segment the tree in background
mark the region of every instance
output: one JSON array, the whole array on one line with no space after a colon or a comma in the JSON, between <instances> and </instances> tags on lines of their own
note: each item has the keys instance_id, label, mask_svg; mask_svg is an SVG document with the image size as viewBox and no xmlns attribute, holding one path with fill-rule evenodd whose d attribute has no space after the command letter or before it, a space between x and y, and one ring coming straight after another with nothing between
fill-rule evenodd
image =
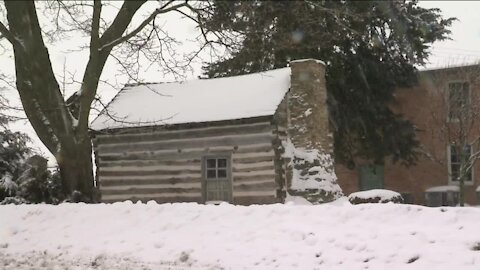
<instances>
[{"instance_id":1,"label":"tree in background","mask_svg":"<svg viewBox=\"0 0 480 270\"><path fill-rule=\"evenodd\" d=\"M239 1L217 2L215 12L206 25L212 30L231 31L243 36L243 46L228 58L208 65L204 69L204 74L208 77L218 77L263 71L268 69L285 67L290 60L308 58L320 59L326 62L327 68L326 73L330 115L335 134L335 159L353 168L355 158L369 159L381 164L386 156L392 156L394 161L401 160L407 164L415 163L417 142L413 125L391 110L389 106L394 100L394 89L399 86L410 86L416 83L416 65L423 65L428 56L429 45L438 40L445 40L449 33L448 28L454 19L442 19L439 9L425 9L418 6L416 1L392 1Z\"/></svg>"},{"instance_id":2,"label":"tree in background","mask_svg":"<svg viewBox=\"0 0 480 270\"><path fill-rule=\"evenodd\" d=\"M15 180L23 173L23 165L28 156L31 154L31 149L27 146L28 138L25 134L18 132L12 132L7 126L9 118L2 114L0 117L0 202L6 197L15 196L18 186Z\"/></svg>"},{"instance_id":3,"label":"tree in background","mask_svg":"<svg viewBox=\"0 0 480 270\"><path fill-rule=\"evenodd\" d=\"M100 79L106 63L110 56L118 60L130 76L140 65L139 59L159 63L162 68L171 70L188 65L198 52L186 58L184 62L175 61L180 57L172 59L177 43L166 33L157 19L168 13L179 13L197 24L201 29L198 39L202 41L201 49L212 44L226 44L218 33L212 33L201 28L204 18L210 16L211 4L207 2L171 1L161 1L151 2L146 5L146 1L124 1L113 17L103 12L108 3L98 0L92 1L58 1L38 2L30 1L5 1L0 6L0 15L6 14L6 18L0 18L0 40L8 41L13 49L16 77L16 86L25 112L36 133L51 153L56 157L64 187L66 193L70 194L75 191L81 192L87 201L92 200L93 189L92 150L88 127L92 104L95 99ZM79 89L74 95L65 101L52 67L47 46L44 40L65 39L76 35L89 37L89 53L88 60ZM37 15L39 9L49 18L41 24ZM139 20L140 15L146 16ZM143 12L138 12L144 6Z\"/></svg>"},{"instance_id":4,"label":"tree in background","mask_svg":"<svg viewBox=\"0 0 480 270\"><path fill-rule=\"evenodd\" d=\"M29 145L30 139L26 134L19 132L12 132L7 125L11 122L19 119L3 112L9 107L7 102L4 98L0 96L0 204L11 203L58 203L65 199L61 185L60 177L58 172L50 172L47 167L47 159L35 154Z\"/></svg>"}]
</instances>

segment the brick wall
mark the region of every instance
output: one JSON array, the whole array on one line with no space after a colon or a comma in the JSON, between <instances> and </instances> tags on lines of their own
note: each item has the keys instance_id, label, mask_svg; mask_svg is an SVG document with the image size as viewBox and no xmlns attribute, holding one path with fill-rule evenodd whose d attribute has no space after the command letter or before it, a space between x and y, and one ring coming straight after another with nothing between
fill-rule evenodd
<instances>
[{"instance_id":1,"label":"brick wall","mask_svg":"<svg viewBox=\"0 0 480 270\"><path fill-rule=\"evenodd\" d=\"M422 145L423 151L430 156L420 155L417 164L408 168L398 163L393 165L389 159L385 159L385 169L384 182L385 188L400 192L408 192L413 194L415 204L424 204L424 193L426 189L434 186L449 185L447 144L445 128L445 120L448 114L445 104L445 100L441 93L445 93L449 82L458 81L468 81L470 85L471 97L472 102L480 102L480 85L477 78L480 70L477 66L460 68L452 68L420 72L419 84L413 88L399 89L395 93L396 101L391 108L396 112L401 113L418 127L417 137ZM346 195L359 190L359 177L358 168L351 170L338 163L335 168L339 184ZM465 188L466 204L479 204L476 198L475 189L480 183L480 164L477 162L473 169L473 183ZM480 134L480 118L473 128L470 135L471 140ZM478 144L472 147L474 151L480 150Z\"/></svg>"}]
</instances>

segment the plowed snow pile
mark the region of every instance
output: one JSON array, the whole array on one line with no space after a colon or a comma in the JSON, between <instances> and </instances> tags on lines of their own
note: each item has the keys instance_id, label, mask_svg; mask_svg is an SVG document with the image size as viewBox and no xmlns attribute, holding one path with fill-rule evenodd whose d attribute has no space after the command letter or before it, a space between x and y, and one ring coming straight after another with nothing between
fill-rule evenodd
<instances>
[{"instance_id":1,"label":"plowed snow pile","mask_svg":"<svg viewBox=\"0 0 480 270\"><path fill-rule=\"evenodd\" d=\"M349 270L364 269L437 269L480 269L480 208L428 208L419 206L383 204L353 206L347 203L313 206L292 204L242 207L225 204L220 206L189 204L137 204L125 203L91 205L81 204L0 206L0 269L308 269L345 269Z\"/></svg>"}]
</instances>

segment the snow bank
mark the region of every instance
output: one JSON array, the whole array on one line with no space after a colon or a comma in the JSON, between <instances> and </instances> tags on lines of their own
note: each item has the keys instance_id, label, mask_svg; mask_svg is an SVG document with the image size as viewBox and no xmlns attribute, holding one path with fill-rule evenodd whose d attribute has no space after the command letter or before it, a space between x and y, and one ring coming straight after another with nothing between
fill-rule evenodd
<instances>
[{"instance_id":1,"label":"snow bank","mask_svg":"<svg viewBox=\"0 0 480 270\"><path fill-rule=\"evenodd\" d=\"M108 113L104 110L92 123L90 128L97 130L113 128L202 122L228 120L273 115L290 87L290 67L263 72L239 76L212 79L194 80L182 82L135 85L123 88L107 107Z\"/></svg>"},{"instance_id":2,"label":"snow bank","mask_svg":"<svg viewBox=\"0 0 480 270\"><path fill-rule=\"evenodd\" d=\"M419 206L387 204L351 205L347 203L309 206L296 205L238 206L223 204L218 206L190 204L149 204L116 203L112 204L87 205L83 204L0 206L0 269L65 269L65 265L72 269L299 269L390 269L478 270L480 262L478 223L480 225L480 208L428 208Z\"/></svg>"},{"instance_id":3,"label":"snow bank","mask_svg":"<svg viewBox=\"0 0 480 270\"><path fill-rule=\"evenodd\" d=\"M299 196L293 196L287 193L286 196L285 200L285 204L290 205L312 205L312 203L308 201L308 200L303 197Z\"/></svg>"},{"instance_id":4,"label":"snow bank","mask_svg":"<svg viewBox=\"0 0 480 270\"><path fill-rule=\"evenodd\" d=\"M355 201L359 201L359 202L363 201L366 202L370 200L377 200L374 202L396 202L399 200L403 201L402 196L400 193L391 190L383 189L373 189L369 190L355 192L353 193L348 196L348 200L353 203Z\"/></svg>"}]
</instances>

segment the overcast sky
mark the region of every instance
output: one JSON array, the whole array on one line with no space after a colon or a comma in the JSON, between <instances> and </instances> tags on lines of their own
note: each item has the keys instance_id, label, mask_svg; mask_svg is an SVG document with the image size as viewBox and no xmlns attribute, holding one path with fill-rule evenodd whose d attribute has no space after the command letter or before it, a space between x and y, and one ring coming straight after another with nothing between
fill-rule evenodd
<instances>
[{"instance_id":1,"label":"overcast sky","mask_svg":"<svg viewBox=\"0 0 480 270\"><path fill-rule=\"evenodd\" d=\"M420 1L420 6L427 8L440 8L445 18L451 17L455 17L459 20L454 22L451 28L452 34L451 36L452 40L444 41L434 44L431 57L429 58L430 64L426 67L443 67L453 65L458 65L477 62L480 60L480 1Z\"/></svg>"},{"instance_id":2,"label":"overcast sky","mask_svg":"<svg viewBox=\"0 0 480 270\"><path fill-rule=\"evenodd\" d=\"M480 1L421 1L420 5L427 8L440 8L444 17L455 17L459 20L454 22L451 28L452 33L451 40L436 43L432 48L432 55L429 60L428 68L449 66L477 62L480 60ZM57 78L62 71L64 62L71 73L77 72L80 76L87 61L87 56L85 52L67 52L65 49L71 42L62 42L60 46L49 48L52 61ZM185 39L194 34L193 25L182 20L178 17L169 15L165 20L165 26L174 30L178 37ZM45 154L47 154L47 152L36 136L28 123L18 122L11 127L14 129L19 130L29 133L34 140L36 145L41 145L37 148ZM174 79L171 75L166 77L155 67L148 70L144 77L145 81L170 81ZM103 85L103 97L105 101L109 100L115 94L115 90L107 86ZM7 59L0 57L1 64L0 71L5 72L13 72L12 62L6 65ZM105 69L103 77L113 79L115 79L116 69L112 66ZM193 71L186 74L186 78L194 78L200 74L200 64L196 63ZM72 92L76 90L76 86L72 86L66 92ZM125 81L125 78L117 78L120 84ZM13 97L19 96L15 93L9 95Z\"/></svg>"}]
</instances>

